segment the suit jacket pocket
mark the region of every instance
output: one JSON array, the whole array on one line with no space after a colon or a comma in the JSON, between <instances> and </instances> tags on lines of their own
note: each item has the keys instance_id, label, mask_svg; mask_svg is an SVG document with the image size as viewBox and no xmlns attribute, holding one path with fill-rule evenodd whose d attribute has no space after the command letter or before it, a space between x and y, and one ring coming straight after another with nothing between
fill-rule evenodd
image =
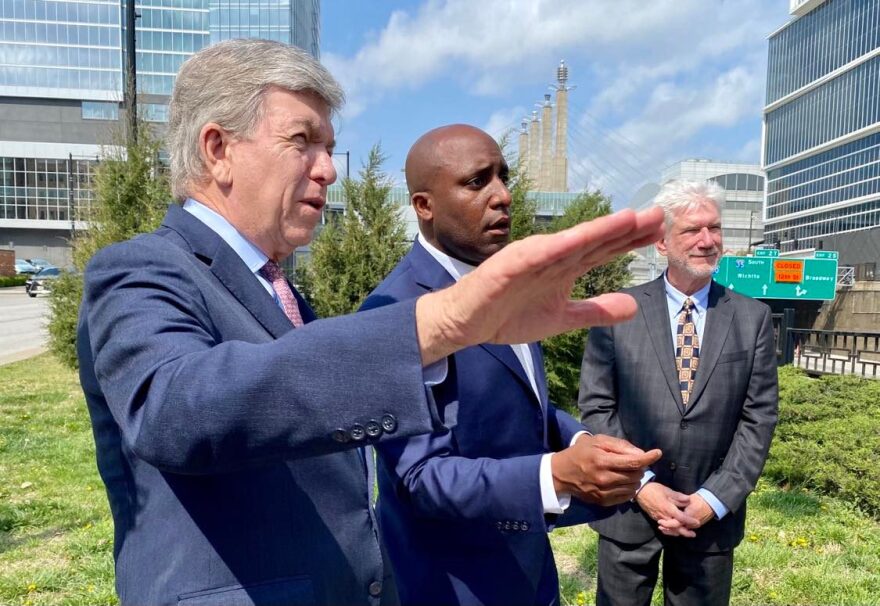
<instances>
[{"instance_id":1,"label":"suit jacket pocket","mask_svg":"<svg viewBox=\"0 0 880 606\"><path fill-rule=\"evenodd\" d=\"M720 355L717 364L721 364L747 360L748 352L747 350L741 350L743 351L732 352Z\"/></svg>"},{"instance_id":2,"label":"suit jacket pocket","mask_svg":"<svg viewBox=\"0 0 880 606\"><path fill-rule=\"evenodd\" d=\"M312 604L316 602L311 579L306 576L296 576L247 585L233 585L194 592L178 595L178 606L292 606Z\"/></svg>"}]
</instances>

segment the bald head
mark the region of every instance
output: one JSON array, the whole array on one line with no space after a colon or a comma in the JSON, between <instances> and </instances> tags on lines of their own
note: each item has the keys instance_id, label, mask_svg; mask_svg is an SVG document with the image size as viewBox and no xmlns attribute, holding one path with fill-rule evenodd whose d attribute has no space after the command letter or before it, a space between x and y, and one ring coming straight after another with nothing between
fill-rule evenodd
<instances>
[{"instance_id":1,"label":"bald head","mask_svg":"<svg viewBox=\"0 0 880 606\"><path fill-rule=\"evenodd\" d=\"M427 132L418 139L409 150L405 164L406 181L410 195L418 191L430 190L432 178L447 165L450 159L455 159L458 148L462 143L476 140L487 142L497 148L497 144L487 133L473 126L462 124L454 124L439 127Z\"/></svg>"},{"instance_id":2,"label":"bald head","mask_svg":"<svg viewBox=\"0 0 880 606\"><path fill-rule=\"evenodd\" d=\"M500 148L493 138L480 129L468 125L456 124L434 129L419 138L408 153L405 166L406 178L412 204L417 214L422 235L433 245L450 256L474 265L478 264L502 248L509 240L509 216L510 194L507 188L508 167Z\"/></svg>"}]
</instances>

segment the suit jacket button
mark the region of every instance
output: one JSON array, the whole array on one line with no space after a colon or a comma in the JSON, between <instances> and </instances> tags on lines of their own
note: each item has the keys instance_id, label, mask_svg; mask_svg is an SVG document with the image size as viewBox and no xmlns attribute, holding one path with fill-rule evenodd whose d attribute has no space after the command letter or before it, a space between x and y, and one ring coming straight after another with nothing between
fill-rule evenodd
<instances>
[{"instance_id":1,"label":"suit jacket button","mask_svg":"<svg viewBox=\"0 0 880 606\"><path fill-rule=\"evenodd\" d=\"M520 525L521 530L524 531L528 531L530 526L529 527L529 523L526 521L522 521Z\"/></svg>"},{"instance_id":2,"label":"suit jacket button","mask_svg":"<svg viewBox=\"0 0 880 606\"><path fill-rule=\"evenodd\" d=\"M339 428L334 430L332 434L332 439L340 443L345 443L349 441L350 437L344 429Z\"/></svg>"},{"instance_id":3,"label":"suit jacket button","mask_svg":"<svg viewBox=\"0 0 880 606\"><path fill-rule=\"evenodd\" d=\"M680 423L680 427L682 430L686 430L688 427L689 426L687 421L682 420Z\"/></svg>"},{"instance_id":4,"label":"suit jacket button","mask_svg":"<svg viewBox=\"0 0 880 606\"><path fill-rule=\"evenodd\" d=\"M671 471L675 471L677 467L676 463L673 461L669 463L669 468Z\"/></svg>"},{"instance_id":5,"label":"suit jacket button","mask_svg":"<svg viewBox=\"0 0 880 606\"><path fill-rule=\"evenodd\" d=\"M371 438L375 438L379 437L382 433L382 429L378 422L374 420L370 420L365 426L366 435Z\"/></svg>"},{"instance_id":6,"label":"suit jacket button","mask_svg":"<svg viewBox=\"0 0 880 606\"><path fill-rule=\"evenodd\" d=\"M377 597L381 595L382 591L382 583L378 581L373 581L369 586L368 590L370 595L373 597Z\"/></svg>"},{"instance_id":7,"label":"suit jacket button","mask_svg":"<svg viewBox=\"0 0 880 606\"><path fill-rule=\"evenodd\" d=\"M365 428L359 424L355 424L351 426L350 432L351 438L356 441L363 440L366 434Z\"/></svg>"},{"instance_id":8,"label":"suit jacket button","mask_svg":"<svg viewBox=\"0 0 880 606\"><path fill-rule=\"evenodd\" d=\"M381 420L382 429L387 433L392 433L396 430L398 425L396 419L393 415L389 414L384 414Z\"/></svg>"}]
</instances>

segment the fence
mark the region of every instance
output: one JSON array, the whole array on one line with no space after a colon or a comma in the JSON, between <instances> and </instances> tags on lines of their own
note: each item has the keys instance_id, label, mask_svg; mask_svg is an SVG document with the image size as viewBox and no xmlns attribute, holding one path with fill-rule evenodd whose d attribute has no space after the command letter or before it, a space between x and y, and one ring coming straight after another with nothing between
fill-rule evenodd
<instances>
[{"instance_id":1,"label":"fence","mask_svg":"<svg viewBox=\"0 0 880 606\"><path fill-rule=\"evenodd\" d=\"M783 314L774 314L773 319L776 338L776 351L780 364L793 364L813 375L830 374L851 374L871 378L880 378L880 332L850 332L793 328L794 309L785 309Z\"/></svg>"}]
</instances>

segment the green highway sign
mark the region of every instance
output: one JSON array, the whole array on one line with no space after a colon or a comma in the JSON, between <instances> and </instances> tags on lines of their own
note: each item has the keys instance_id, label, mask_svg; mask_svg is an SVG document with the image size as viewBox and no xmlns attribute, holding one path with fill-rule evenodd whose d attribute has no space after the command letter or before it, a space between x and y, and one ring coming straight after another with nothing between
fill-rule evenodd
<instances>
[{"instance_id":1,"label":"green highway sign","mask_svg":"<svg viewBox=\"0 0 880 606\"><path fill-rule=\"evenodd\" d=\"M815 258L820 259L838 259L838 251L823 251L821 250L814 253Z\"/></svg>"},{"instance_id":2,"label":"green highway sign","mask_svg":"<svg viewBox=\"0 0 880 606\"><path fill-rule=\"evenodd\" d=\"M818 258L797 259L770 257L745 257L723 256L715 272L714 280L738 293L755 298L815 300L834 300L838 261L834 252L835 258Z\"/></svg>"},{"instance_id":3,"label":"green highway sign","mask_svg":"<svg viewBox=\"0 0 880 606\"><path fill-rule=\"evenodd\" d=\"M778 257L779 253L779 249L763 248L755 249L755 253L754 253L756 257Z\"/></svg>"}]
</instances>

